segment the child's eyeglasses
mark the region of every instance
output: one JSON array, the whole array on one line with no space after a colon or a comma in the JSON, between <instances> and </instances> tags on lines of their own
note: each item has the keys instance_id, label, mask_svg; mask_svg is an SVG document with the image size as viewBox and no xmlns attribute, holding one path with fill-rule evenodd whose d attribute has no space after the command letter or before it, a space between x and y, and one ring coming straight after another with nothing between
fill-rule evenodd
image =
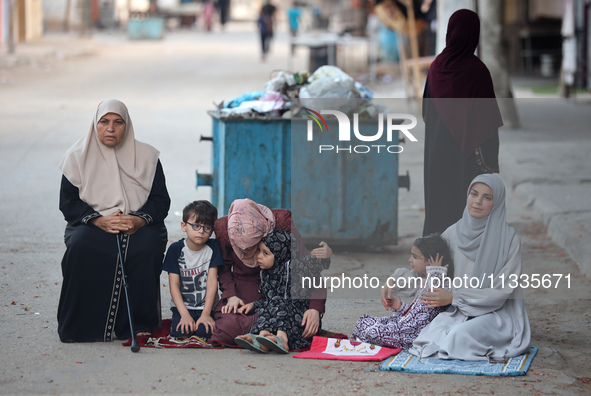
<instances>
[{"instance_id":1,"label":"child's eyeglasses","mask_svg":"<svg viewBox=\"0 0 591 396\"><path fill-rule=\"evenodd\" d=\"M191 227L194 231L198 231L202 229L202 227L204 231L208 233L212 231L213 229L211 226L196 224L188 222L185 223L191 226Z\"/></svg>"}]
</instances>

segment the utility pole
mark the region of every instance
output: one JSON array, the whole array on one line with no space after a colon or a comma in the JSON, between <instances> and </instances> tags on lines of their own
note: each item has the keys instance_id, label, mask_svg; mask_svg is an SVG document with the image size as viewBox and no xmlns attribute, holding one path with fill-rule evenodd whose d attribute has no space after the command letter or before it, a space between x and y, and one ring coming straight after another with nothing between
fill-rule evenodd
<instances>
[{"instance_id":1,"label":"utility pole","mask_svg":"<svg viewBox=\"0 0 591 396\"><path fill-rule=\"evenodd\" d=\"M90 4L90 0L79 0L80 13L81 21L80 28L80 32L81 36L85 36L90 34L91 17Z\"/></svg>"},{"instance_id":2,"label":"utility pole","mask_svg":"<svg viewBox=\"0 0 591 396\"><path fill-rule=\"evenodd\" d=\"M9 17L8 40L8 53L13 55L16 51L14 32L14 22L16 15L16 7L15 0L9 0L8 4L9 8L8 13Z\"/></svg>"}]
</instances>

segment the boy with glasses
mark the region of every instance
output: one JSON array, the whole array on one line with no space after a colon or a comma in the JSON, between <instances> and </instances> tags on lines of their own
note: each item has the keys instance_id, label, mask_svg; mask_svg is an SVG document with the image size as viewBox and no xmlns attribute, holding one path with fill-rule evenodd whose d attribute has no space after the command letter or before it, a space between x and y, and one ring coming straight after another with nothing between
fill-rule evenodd
<instances>
[{"instance_id":1,"label":"boy with glasses","mask_svg":"<svg viewBox=\"0 0 591 396\"><path fill-rule=\"evenodd\" d=\"M218 288L217 276L218 266L223 265L221 250L215 239L210 239L213 229L213 224L217 217L217 210L209 201L202 200L189 203L183 210L183 220L180 225L182 230L188 236L172 244L169 248L161 268L169 273L169 283L172 300L171 305L172 317L170 337L185 337L194 335L208 339L215 328L215 322L212 316L212 308L216 300Z\"/></svg>"}]
</instances>

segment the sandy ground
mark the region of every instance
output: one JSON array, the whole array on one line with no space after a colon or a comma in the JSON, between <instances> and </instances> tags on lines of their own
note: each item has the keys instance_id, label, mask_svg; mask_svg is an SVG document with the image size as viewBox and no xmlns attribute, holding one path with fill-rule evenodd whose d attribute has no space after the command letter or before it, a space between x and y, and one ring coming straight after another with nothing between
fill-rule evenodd
<instances>
[{"instance_id":1,"label":"sandy ground","mask_svg":"<svg viewBox=\"0 0 591 396\"><path fill-rule=\"evenodd\" d=\"M589 280L581 274L575 263L547 236L541 218L524 197L508 192L509 220L523 239L523 272L571 274L571 285L561 282L556 289L527 289L526 296L533 336L531 344L540 349L526 377L498 378L451 375L423 375L373 371L379 364L367 363L300 360L278 355L258 355L242 350L161 350L145 348L135 355L119 343L62 344L57 336L56 310L61 284L60 260L63 253L63 218L57 207L60 173L57 164L67 148L87 130L93 112L101 99L115 97L124 101L130 109L138 138L159 148L173 202L167 222L170 240L180 239L179 212L188 200L210 198L208 188L195 189L194 169L210 170L210 145L198 142L199 135L211 135L211 122L205 112L219 102L262 87L275 69L301 70L307 66L307 52L300 48L290 64L285 36L278 36L268 63L260 63L256 34L250 25L235 25L223 34L185 31L171 33L161 42L130 42L121 33L97 34L92 40L52 35L44 42L21 47L21 56L5 60L0 71L0 143L0 316L2 323L0 389L1 394L166 394L186 394L201 392L216 394L388 394L394 392L405 394L588 394L591 389L588 354L590 342ZM412 144L400 159L400 173L410 170L412 189L399 191L399 244L380 254L340 251L335 254L331 271L356 276L368 275L386 277L398 266L407 265L408 250L422 228L422 146ZM348 334L361 314L386 314L379 304L377 291L348 292L329 299L323 328ZM382 97L398 95L401 87L396 69L387 69L395 82L371 87ZM163 275L163 306L167 306L169 292Z\"/></svg>"}]
</instances>

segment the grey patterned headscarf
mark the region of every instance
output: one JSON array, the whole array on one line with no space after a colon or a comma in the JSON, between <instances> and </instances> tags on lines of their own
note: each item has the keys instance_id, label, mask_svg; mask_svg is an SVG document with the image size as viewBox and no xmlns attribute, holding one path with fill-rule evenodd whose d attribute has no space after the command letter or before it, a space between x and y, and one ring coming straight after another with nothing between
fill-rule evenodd
<instances>
[{"instance_id":1,"label":"grey patterned headscarf","mask_svg":"<svg viewBox=\"0 0 591 396\"><path fill-rule=\"evenodd\" d=\"M475 262L474 270L472 276L480 278L485 275L485 285L490 285L489 274L496 276L507 262L511 242L515 234L515 230L509 226L506 220L505 187L499 176L494 174L483 174L476 177L472 182L468 190L468 196L474 183L483 183L490 187L493 193L493 208L487 217L479 219L474 217L469 214L467 206L464 210L462 218L456 224L459 250L469 258Z\"/></svg>"},{"instance_id":2,"label":"grey patterned headscarf","mask_svg":"<svg viewBox=\"0 0 591 396\"><path fill-rule=\"evenodd\" d=\"M262 238L263 242L275 256L275 265L281 265L290 260L292 256L297 258L299 256L298 247L294 237L290 232L278 229L273 229L268 235Z\"/></svg>"}]
</instances>

